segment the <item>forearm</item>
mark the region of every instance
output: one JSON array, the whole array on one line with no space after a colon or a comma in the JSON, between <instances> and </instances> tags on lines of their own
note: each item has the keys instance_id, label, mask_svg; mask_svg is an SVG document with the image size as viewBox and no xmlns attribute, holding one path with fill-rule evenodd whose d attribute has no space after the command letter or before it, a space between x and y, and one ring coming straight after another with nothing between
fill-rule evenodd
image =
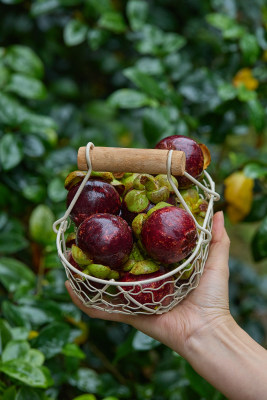
<instances>
[{"instance_id":1,"label":"forearm","mask_svg":"<svg viewBox=\"0 0 267 400\"><path fill-rule=\"evenodd\" d=\"M189 339L185 354L186 358L196 371L221 392L230 400L262 400L266 399L267 387L267 351L259 345L238 326L233 319L229 319L226 323L215 325L208 330L196 333Z\"/></svg>"}]
</instances>

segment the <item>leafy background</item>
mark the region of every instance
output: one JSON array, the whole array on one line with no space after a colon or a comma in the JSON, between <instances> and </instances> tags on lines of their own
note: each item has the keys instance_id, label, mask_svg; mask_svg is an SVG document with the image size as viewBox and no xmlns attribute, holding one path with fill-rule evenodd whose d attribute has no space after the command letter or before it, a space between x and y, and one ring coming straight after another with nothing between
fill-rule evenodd
<instances>
[{"instance_id":1,"label":"leafy background","mask_svg":"<svg viewBox=\"0 0 267 400\"><path fill-rule=\"evenodd\" d=\"M230 289L231 310L236 320L260 343L266 346L267 240L266 160L267 0L179 0L126 0L0 0L0 205L0 294L1 308L0 331L0 398L4 400L101 399L153 399L157 400L206 399L223 399L222 395L195 373L185 360L162 345L128 326L88 319L71 303L64 287L65 275L57 257L52 222L63 214L65 207L64 178L71 169L75 169L77 148L91 140L97 145L133 147L153 147L161 137L173 134L187 135L207 144L212 154L212 163L209 169L223 198L215 208L226 211L226 223L232 242L230 266L231 270Z\"/></svg>"}]
</instances>

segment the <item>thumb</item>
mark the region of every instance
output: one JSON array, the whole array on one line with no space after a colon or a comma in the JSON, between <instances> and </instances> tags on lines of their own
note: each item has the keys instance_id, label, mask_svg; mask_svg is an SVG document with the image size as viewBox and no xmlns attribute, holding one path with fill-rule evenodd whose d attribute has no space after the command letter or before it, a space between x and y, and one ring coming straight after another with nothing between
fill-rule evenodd
<instances>
[{"instance_id":1,"label":"thumb","mask_svg":"<svg viewBox=\"0 0 267 400\"><path fill-rule=\"evenodd\" d=\"M222 211L215 213L213 220L212 237L210 246L209 255L204 269L214 269L228 270L229 274L228 260L229 262L229 254L230 240L225 229L224 224L224 216Z\"/></svg>"}]
</instances>

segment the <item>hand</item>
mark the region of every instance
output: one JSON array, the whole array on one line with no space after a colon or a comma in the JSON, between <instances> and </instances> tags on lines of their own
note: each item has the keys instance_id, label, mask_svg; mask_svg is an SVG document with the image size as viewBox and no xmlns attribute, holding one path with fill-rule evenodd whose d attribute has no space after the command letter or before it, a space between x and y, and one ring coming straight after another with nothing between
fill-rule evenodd
<instances>
[{"instance_id":1,"label":"hand","mask_svg":"<svg viewBox=\"0 0 267 400\"><path fill-rule=\"evenodd\" d=\"M126 323L131 325L137 329L163 343L185 357L186 353L187 344L195 334L209 332L219 326L217 325L231 323L232 319L229 311L228 292L229 266L228 268L229 248L230 242L224 227L224 219L222 211L215 214L213 222L212 239L208 258L198 287L194 290L179 304L170 311L164 314L148 316L137 316L109 313L84 306L72 290L68 281L66 283L66 287L74 303L83 311L92 318L98 318Z\"/></svg>"}]
</instances>

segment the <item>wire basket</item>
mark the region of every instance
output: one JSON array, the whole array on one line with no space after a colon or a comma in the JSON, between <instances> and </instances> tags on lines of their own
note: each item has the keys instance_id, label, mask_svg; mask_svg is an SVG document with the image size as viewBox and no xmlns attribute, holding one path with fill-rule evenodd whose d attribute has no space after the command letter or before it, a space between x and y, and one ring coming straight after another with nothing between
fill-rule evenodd
<instances>
[{"instance_id":1,"label":"wire basket","mask_svg":"<svg viewBox=\"0 0 267 400\"><path fill-rule=\"evenodd\" d=\"M173 189L178 200L193 218L197 228L198 234L198 238L196 246L192 254L185 258L179 266L158 277L132 282L125 282L115 281L114 279L106 280L87 275L76 268L68 262L68 253L65 242L65 233L69 226L69 215L72 209L90 176L92 171L92 167L90 151L94 146L90 141L86 148L86 159L88 167L88 171L64 216L54 223L53 228L57 235L56 243L59 257L65 269L66 274L72 288L75 293L85 306L112 313L133 314L143 314L147 315L164 313L170 310L187 296L189 292L198 286L208 256L212 225L213 211L213 203L221 197L215 192L215 184L209 174L205 170L202 184L185 171L184 175L196 185L200 197L206 200L208 204L206 215L202 226L198 224L183 198L171 179L171 175L172 149L168 153L166 163L167 174L168 180ZM184 273L189 267L192 272L188 279L184 279ZM147 303L139 301L141 292L146 297ZM157 294L159 290L167 295L162 295L159 300ZM146 287L154 282L158 283L150 287Z\"/></svg>"}]
</instances>

